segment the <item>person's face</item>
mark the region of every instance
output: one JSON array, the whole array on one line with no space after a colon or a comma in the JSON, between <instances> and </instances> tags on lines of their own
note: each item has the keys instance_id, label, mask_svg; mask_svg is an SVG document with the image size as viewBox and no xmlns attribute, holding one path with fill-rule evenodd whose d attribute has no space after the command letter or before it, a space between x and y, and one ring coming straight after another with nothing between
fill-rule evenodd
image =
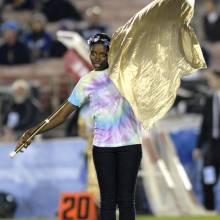
<instances>
[{"instance_id":1,"label":"person's face","mask_svg":"<svg viewBox=\"0 0 220 220\"><path fill-rule=\"evenodd\" d=\"M24 102L28 97L28 90L22 87L19 87L13 91L12 96L13 94L13 98L15 102L15 103L20 104Z\"/></svg>"},{"instance_id":2,"label":"person's face","mask_svg":"<svg viewBox=\"0 0 220 220\"><path fill-rule=\"evenodd\" d=\"M3 33L3 37L5 42L9 44L14 44L16 42L17 38L17 33L13 30L7 29L9 30L5 30Z\"/></svg>"},{"instance_id":3,"label":"person's face","mask_svg":"<svg viewBox=\"0 0 220 220\"><path fill-rule=\"evenodd\" d=\"M215 4L212 2L214 1L208 0L206 2L205 0L204 6L205 12L208 14L214 11L215 11Z\"/></svg>"},{"instance_id":4,"label":"person's face","mask_svg":"<svg viewBox=\"0 0 220 220\"><path fill-rule=\"evenodd\" d=\"M100 23L100 19L101 19L100 15L95 13L91 13L93 14L89 15L87 19L90 24L93 25L98 25Z\"/></svg>"},{"instance_id":5,"label":"person's face","mask_svg":"<svg viewBox=\"0 0 220 220\"><path fill-rule=\"evenodd\" d=\"M41 24L43 23L37 20L36 20L34 21L33 21L31 25L32 25L32 30L35 32L39 32L43 30L44 28L43 24Z\"/></svg>"},{"instance_id":6,"label":"person's face","mask_svg":"<svg viewBox=\"0 0 220 220\"><path fill-rule=\"evenodd\" d=\"M220 77L216 76L214 73L210 72L207 74L208 85L214 90L220 90Z\"/></svg>"},{"instance_id":7,"label":"person's face","mask_svg":"<svg viewBox=\"0 0 220 220\"><path fill-rule=\"evenodd\" d=\"M108 49L103 46L102 44L98 43L93 45L92 44L90 51L90 58L93 66L96 71L100 71L105 69L108 68Z\"/></svg>"}]
</instances>

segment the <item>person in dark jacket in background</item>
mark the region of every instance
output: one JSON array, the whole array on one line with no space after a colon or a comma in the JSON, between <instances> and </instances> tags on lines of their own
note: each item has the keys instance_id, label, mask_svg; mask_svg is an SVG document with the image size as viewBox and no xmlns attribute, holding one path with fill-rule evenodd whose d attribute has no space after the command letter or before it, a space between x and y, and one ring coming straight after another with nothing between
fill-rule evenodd
<instances>
[{"instance_id":1,"label":"person in dark jacket in background","mask_svg":"<svg viewBox=\"0 0 220 220\"><path fill-rule=\"evenodd\" d=\"M35 61L44 58L48 57L49 55L50 50L52 42L52 38L50 34L46 31L46 22L47 22L45 17L43 14L37 13L32 16L30 23L30 30L28 34L24 36L24 41L32 52L32 60Z\"/></svg>"},{"instance_id":2,"label":"person in dark jacket in background","mask_svg":"<svg viewBox=\"0 0 220 220\"><path fill-rule=\"evenodd\" d=\"M70 19L76 21L80 21L82 20L82 16L79 10L68 0L43 0L42 3L41 9L47 18L49 22L56 22L62 19Z\"/></svg>"},{"instance_id":3,"label":"person in dark jacket in background","mask_svg":"<svg viewBox=\"0 0 220 220\"><path fill-rule=\"evenodd\" d=\"M215 3L214 0L205 0L204 4L205 14L203 17L203 26L205 37L205 39L209 42L213 43L219 41L220 41L220 14L218 13L216 8L217 8Z\"/></svg>"},{"instance_id":4,"label":"person in dark jacket in background","mask_svg":"<svg viewBox=\"0 0 220 220\"><path fill-rule=\"evenodd\" d=\"M32 126L41 119L42 112L41 110L41 106L37 100L33 97L31 96L30 87L28 83L26 81L22 80L17 80L12 84L11 89L11 99L7 101L4 106L3 117L3 124L5 132L9 132L18 133L22 132Z\"/></svg>"},{"instance_id":5,"label":"person in dark jacket in background","mask_svg":"<svg viewBox=\"0 0 220 220\"><path fill-rule=\"evenodd\" d=\"M3 33L3 43L0 47L0 64L3 65L11 65L26 64L30 63L31 57L30 51L26 45L20 41L18 37L19 27L18 23L16 21L10 20L11 21L7 21L2 24L1 29Z\"/></svg>"},{"instance_id":6,"label":"person in dark jacket in background","mask_svg":"<svg viewBox=\"0 0 220 220\"><path fill-rule=\"evenodd\" d=\"M212 70L208 75L208 82L210 86L214 91L212 95L206 99L207 101L204 107L203 116L203 121L201 126L201 130L199 135L197 145L193 152L193 156L195 160L199 159L202 155L204 162L203 160L202 179L204 199L204 206L209 210L215 210L215 198L213 190L214 187L218 181L220 170L220 71Z\"/></svg>"}]
</instances>

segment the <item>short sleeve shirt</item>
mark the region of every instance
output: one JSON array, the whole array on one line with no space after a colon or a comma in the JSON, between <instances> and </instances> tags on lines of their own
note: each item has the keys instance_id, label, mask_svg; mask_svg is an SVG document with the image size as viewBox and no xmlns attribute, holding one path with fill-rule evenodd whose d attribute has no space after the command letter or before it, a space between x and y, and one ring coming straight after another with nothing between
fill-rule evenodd
<instances>
[{"instance_id":1,"label":"short sleeve shirt","mask_svg":"<svg viewBox=\"0 0 220 220\"><path fill-rule=\"evenodd\" d=\"M100 147L117 147L129 145L140 144L140 126L138 122L135 117L130 105L125 98L121 96L121 95L111 80L108 75L108 69L103 71L93 71L86 75L82 77L74 88L68 100L72 104L79 107L84 103L89 102L90 111L92 115L94 122L94 134L93 145Z\"/></svg>"}]
</instances>

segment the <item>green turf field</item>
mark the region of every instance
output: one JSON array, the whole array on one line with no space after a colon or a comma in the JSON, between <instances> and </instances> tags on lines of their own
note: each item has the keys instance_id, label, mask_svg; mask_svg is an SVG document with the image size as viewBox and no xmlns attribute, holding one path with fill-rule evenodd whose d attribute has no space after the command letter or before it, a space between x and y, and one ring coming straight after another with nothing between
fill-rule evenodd
<instances>
[{"instance_id":1,"label":"green turf field","mask_svg":"<svg viewBox=\"0 0 220 220\"><path fill-rule=\"evenodd\" d=\"M153 217L139 216L135 219L138 220L220 220L220 214L219 216L215 216L199 217ZM9 220L56 220L56 219L40 218L34 218L30 219L6 219ZM7 220L5 219L0 219L1 220Z\"/></svg>"}]
</instances>

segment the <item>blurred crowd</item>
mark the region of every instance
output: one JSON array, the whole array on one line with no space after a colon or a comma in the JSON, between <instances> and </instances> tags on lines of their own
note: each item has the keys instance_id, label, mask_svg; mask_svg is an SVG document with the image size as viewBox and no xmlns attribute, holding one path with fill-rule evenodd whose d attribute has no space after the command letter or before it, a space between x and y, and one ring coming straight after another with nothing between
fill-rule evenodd
<instances>
[{"instance_id":1,"label":"blurred crowd","mask_svg":"<svg viewBox=\"0 0 220 220\"><path fill-rule=\"evenodd\" d=\"M52 58L62 58L68 49L56 39L56 32L59 30L73 31L78 33L86 42L90 36L96 33L104 32L109 33L108 25L102 22L102 12L100 7L96 5L86 8L82 12L75 6L73 1L65 0L43 0L39 1L33 0L2 0L0 4L0 65L11 67L21 65L31 65ZM43 114L42 106L36 96L36 91L33 91L32 84L26 81L18 79L14 81L7 91L7 95L4 95L1 99L0 117L2 126L1 133L4 137L3 140L15 139L19 134L41 119ZM76 127L77 113L71 120L64 133L68 136L73 136L77 134ZM17 15L23 16L25 12L29 12L28 19L16 19ZM34 111L36 117L32 115Z\"/></svg>"},{"instance_id":2,"label":"blurred crowd","mask_svg":"<svg viewBox=\"0 0 220 220\"><path fill-rule=\"evenodd\" d=\"M53 57L62 57L66 50L64 46L56 41L53 31L48 31L48 26L55 22L55 31L60 29L65 30L78 31L86 41L90 35L99 32L108 32L107 26L101 23L101 9L97 6L88 8L83 12L79 11L73 4L73 3L67 0L44 0L40 1L30 0L18 0L10 1L4 0L1 5L1 36L0 59L0 64L5 65L15 65L32 63L44 58ZM27 10L31 11L31 15L27 21L20 23L16 20L10 19L8 20L4 18L4 14L8 14L12 10L21 12Z\"/></svg>"},{"instance_id":3,"label":"blurred crowd","mask_svg":"<svg viewBox=\"0 0 220 220\"><path fill-rule=\"evenodd\" d=\"M49 58L62 58L68 49L58 41L55 36L56 31L61 30L77 31L86 42L91 35L100 32L105 32L111 34L109 28L111 24L103 23L101 7L95 6L87 8L81 12L73 3L73 1L63 0L1 0L0 5L0 65L14 66L24 64L31 64ZM187 114L198 114L203 115L203 119L208 116L204 112L207 98L220 91L220 15L219 4L217 0L202 0L195 3L199 5L197 15L202 32L199 35L203 52L208 68L207 70L198 72L183 79L174 105L172 111ZM4 96L0 104L1 133L4 140L13 140L24 131L42 119L45 113L41 103L36 95L36 92L27 81L19 79L11 84L8 94ZM82 122L82 118L85 111L85 109L71 117L65 127L63 135L68 136L83 136L79 127ZM31 15L30 19L22 23L14 19L8 19L6 15L12 13L22 13L25 11L30 11ZM201 149L201 145L213 141L212 132L208 129L199 135L203 135L204 143L199 143L200 145L195 147ZM205 205L209 209L214 209L213 193ZM198 159L200 153L192 150L192 159ZM215 158L215 167L217 167L217 177L220 171L220 167ZM204 186L205 193L210 195L210 187ZM220 107L215 110L220 116ZM217 141L220 145L220 137L216 136ZM214 187L216 180L210 184Z\"/></svg>"}]
</instances>

